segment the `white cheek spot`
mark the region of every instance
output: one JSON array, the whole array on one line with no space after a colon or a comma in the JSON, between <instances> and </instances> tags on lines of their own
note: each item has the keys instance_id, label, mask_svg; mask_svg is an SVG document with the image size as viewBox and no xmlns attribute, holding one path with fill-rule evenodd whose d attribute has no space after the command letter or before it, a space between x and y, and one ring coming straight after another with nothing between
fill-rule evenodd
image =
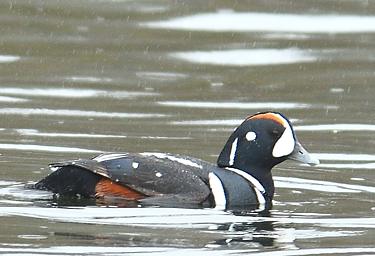
<instances>
[{"instance_id":1,"label":"white cheek spot","mask_svg":"<svg viewBox=\"0 0 375 256\"><path fill-rule=\"evenodd\" d=\"M156 172L158 173L155 173L155 176L160 178L161 176L162 178L162 174L160 172Z\"/></svg>"},{"instance_id":2,"label":"white cheek spot","mask_svg":"<svg viewBox=\"0 0 375 256\"><path fill-rule=\"evenodd\" d=\"M238 138L236 138L232 144L231 150L229 158L229 164L231 167L234 163L234 161L236 153L237 148Z\"/></svg>"},{"instance_id":3,"label":"white cheek spot","mask_svg":"<svg viewBox=\"0 0 375 256\"><path fill-rule=\"evenodd\" d=\"M135 162L133 162L132 165L133 168L136 169L139 167L139 163Z\"/></svg>"},{"instance_id":4,"label":"white cheek spot","mask_svg":"<svg viewBox=\"0 0 375 256\"><path fill-rule=\"evenodd\" d=\"M275 157L279 157L286 156L292 153L294 149L295 145L295 141L292 130L289 124L287 126L282 135L275 144L273 149L272 154Z\"/></svg>"},{"instance_id":5,"label":"white cheek spot","mask_svg":"<svg viewBox=\"0 0 375 256\"><path fill-rule=\"evenodd\" d=\"M252 132L248 132L246 135L247 142L248 140L249 142L255 140L257 136L255 132L251 131Z\"/></svg>"}]
</instances>

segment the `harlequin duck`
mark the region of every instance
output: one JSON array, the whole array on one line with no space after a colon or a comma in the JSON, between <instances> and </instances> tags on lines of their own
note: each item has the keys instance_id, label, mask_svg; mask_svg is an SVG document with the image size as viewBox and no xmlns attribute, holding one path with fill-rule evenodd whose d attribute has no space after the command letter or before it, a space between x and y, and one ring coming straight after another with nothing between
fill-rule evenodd
<instances>
[{"instance_id":1,"label":"harlequin duck","mask_svg":"<svg viewBox=\"0 0 375 256\"><path fill-rule=\"evenodd\" d=\"M232 209L255 208L262 209L270 207L274 193L274 184L271 172L272 167L288 159L292 159L311 165L319 164L319 160L312 157L301 145L298 141L289 120L279 112L264 112L247 117L239 127L232 133L218 157L216 165L193 157L163 153L112 153L102 154L90 159L81 159L50 164L51 169L56 170L36 184L34 188L51 191L56 194L99 198L118 197L136 201L140 203L164 206L184 206L199 205L205 207L214 207L222 209Z\"/></svg>"}]
</instances>

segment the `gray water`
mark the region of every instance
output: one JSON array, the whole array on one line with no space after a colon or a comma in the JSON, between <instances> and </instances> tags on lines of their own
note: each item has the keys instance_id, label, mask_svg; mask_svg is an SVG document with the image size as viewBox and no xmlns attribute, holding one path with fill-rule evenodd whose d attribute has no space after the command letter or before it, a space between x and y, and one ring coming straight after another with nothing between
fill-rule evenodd
<instances>
[{"instance_id":1,"label":"gray water","mask_svg":"<svg viewBox=\"0 0 375 256\"><path fill-rule=\"evenodd\" d=\"M0 253L6 255L118 255L134 253L138 255L189 255L201 254L220 255L252 254L267 255L375 255L375 210L375 120L374 102L375 88L375 8L371 1L164 1L112 1L102 0L80 1L17 1L0 1ZM265 110L281 111L292 120L300 141L321 160L321 164L312 168L289 161L274 168L276 191L274 206L269 218L253 214L241 215L210 209L121 208L98 205L93 201L58 202L48 193L24 189L24 184L35 182L49 173L48 163L74 158L92 157L100 152L143 151L168 152L189 155L213 162L233 129L248 115Z\"/></svg>"}]
</instances>

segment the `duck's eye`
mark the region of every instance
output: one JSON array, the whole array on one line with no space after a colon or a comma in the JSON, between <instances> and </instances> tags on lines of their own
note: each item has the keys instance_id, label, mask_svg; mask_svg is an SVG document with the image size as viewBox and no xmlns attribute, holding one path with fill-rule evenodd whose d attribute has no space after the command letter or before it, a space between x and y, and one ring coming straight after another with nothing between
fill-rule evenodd
<instances>
[{"instance_id":1,"label":"duck's eye","mask_svg":"<svg viewBox=\"0 0 375 256\"><path fill-rule=\"evenodd\" d=\"M251 141L255 140L257 136L255 132L251 131L249 132L247 132L246 137L247 141Z\"/></svg>"}]
</instances>

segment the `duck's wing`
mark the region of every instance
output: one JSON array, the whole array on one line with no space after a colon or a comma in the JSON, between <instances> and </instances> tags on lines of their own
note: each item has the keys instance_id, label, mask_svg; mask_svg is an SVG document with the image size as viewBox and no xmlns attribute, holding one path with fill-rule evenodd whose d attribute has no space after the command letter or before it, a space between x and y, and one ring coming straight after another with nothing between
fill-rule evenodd
<instances>
[{"instance_id":1,"label":"duck's wing","mask_svg":"<svg viewBox=\"0 0 375 256\"><path fill-rule=\"evenodd\" d=\"M202 164L200 160L182 156L160 153L152 153L130 154L121 155L115 154L107 154L101 155L93 159L105 167L106 171L105 175L115 182L130 187L148 196L165 195L189 195L194 194L197 200L201 200L208 197L210 190L208 185L208 173ZM96 170L100 173L100 170Z\"/></svg>"},{"instance_id":2,"label":"duck's wing","mask_svg":"<svg viewBox=\"0 0 375 256\"><path fill-rule=\"evenodd\" d=\"M109 179L114 186L121 186L129 188L148 197L145 201L159 203L166 200L179 201L189 203L200 203L206 200L210 194L210 189L208 183L208 176L210 164L201 160L189 157L160 153L143 153L139 154L129 153L124 153L120 154L103 154L91 159L82 159L51 164L50 166L59 170L73 168L78 168L95 174L105 179ZM98 184L95 189L98 190Z\"/></svg>"}]
</instances>

